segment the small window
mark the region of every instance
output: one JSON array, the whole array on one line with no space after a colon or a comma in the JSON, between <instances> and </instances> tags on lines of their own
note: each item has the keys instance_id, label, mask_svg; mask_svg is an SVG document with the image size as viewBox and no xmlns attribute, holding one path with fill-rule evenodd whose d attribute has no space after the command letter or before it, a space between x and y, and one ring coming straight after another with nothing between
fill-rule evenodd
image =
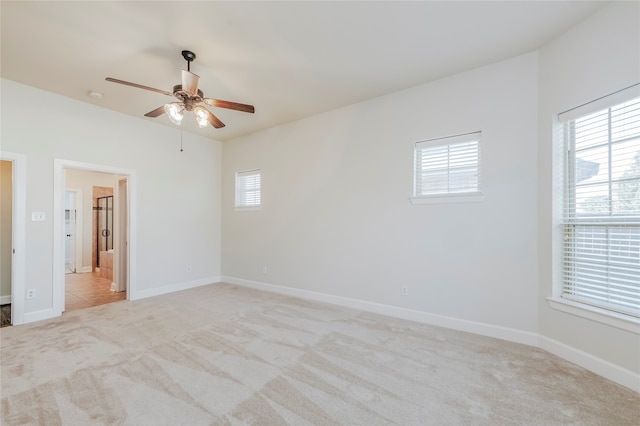
<instances>
[{"instance_id":1,"label":"small window","mask_svg":"<svg viewBox=\"0 0 640 426\"><path fill-rule=\"evenodd\" d=\"M260 170L250 170L252 171L236 172L236 187L235 208L243 210L252 210L259 209L261 205L261 175Z\"/></svg>"},{"instance_id":2,"label":"small window","mask_svg":"<svg viewBox=\"0 0 640 426\"><path fill-rule=\"evenodd\" d=\"M466 134L418 142L415 147L414 199L438 197L445 197L465 195L480 195L480 132Z\"/></svg>"}]
</instances>

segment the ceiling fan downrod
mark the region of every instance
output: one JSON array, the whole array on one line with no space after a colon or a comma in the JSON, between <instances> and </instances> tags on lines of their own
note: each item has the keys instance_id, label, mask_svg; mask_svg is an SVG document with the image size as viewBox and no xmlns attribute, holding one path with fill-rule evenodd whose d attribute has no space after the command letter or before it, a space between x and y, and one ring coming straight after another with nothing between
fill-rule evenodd
<instances>
[{"instance_id":1,"label":"ceiling fan downrod","mask_svg":"<svg viewBox=\"0 0 640 426\"><path fill-rule=\"evenodd\" d=\"M187 71L191 72L190 71L190 64L196 57L195 53L192 52L187 50L184 50L181 52L183 57L187 62Z\"/></svg>"}]
</instances>

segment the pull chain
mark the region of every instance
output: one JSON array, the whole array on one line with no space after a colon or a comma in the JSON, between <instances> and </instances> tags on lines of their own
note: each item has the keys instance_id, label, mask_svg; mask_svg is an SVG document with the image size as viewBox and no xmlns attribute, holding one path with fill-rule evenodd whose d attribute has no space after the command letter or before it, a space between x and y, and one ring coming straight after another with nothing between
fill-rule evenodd
<instances>
[{"instance_id":1,"label":"pull chain","mask_svg":"<svg viewBox=\"0 0 640 426\"><path fill-rule=\"evenodd\" d=\"M180 152L183 152L183 141L182 136L183 134L181 130L180 133Z\"/></svg>"}]
</instances>

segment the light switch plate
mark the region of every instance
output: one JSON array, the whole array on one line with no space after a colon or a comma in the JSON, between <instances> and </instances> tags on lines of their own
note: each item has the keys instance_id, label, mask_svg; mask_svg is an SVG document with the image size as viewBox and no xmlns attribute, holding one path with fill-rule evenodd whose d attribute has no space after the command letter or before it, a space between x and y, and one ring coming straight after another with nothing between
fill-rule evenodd
<instances>
[{"instance_id":1,"label":"light switch plate","mask_svg":"<svg viewBox=\"0 0 640 426\"><path fill-rule=\"evenodd\" d=\"M31 220L34 221L45 221L45 213L43 212L32 212L31 215Z\"/></svg>"}]
</instances>

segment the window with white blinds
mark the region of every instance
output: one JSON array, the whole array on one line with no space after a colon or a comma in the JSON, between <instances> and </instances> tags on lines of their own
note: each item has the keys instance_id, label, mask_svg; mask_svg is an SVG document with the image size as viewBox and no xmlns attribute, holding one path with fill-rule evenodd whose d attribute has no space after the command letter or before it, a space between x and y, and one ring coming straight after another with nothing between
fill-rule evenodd
<instances>
[{"instance_id":1,"label":"window with white blinds","mask_svg":"<svg viewBox=\"0 0 640 426\"><path fill-rule=\"evenodd\" d=\"M567 148L563 222L563 278L562 297L574 301L625 314L640 317L640 96L620 102L620 92L609 99L609 106L605 106L607 98L600 99L593 105L588 104L560 116Z\"/></svg>"},{"instance_id":2,"label":"window with white blinds","mask_svg":"<svg viewBox=\"0 0 640 426\"><path fill-rule=\"evenodd\" d=\"M480 132L418 142L415 147L414 197L437 196L452 194L480 193Z\"/></svg>"},{"instance_id":3,"label":"window with white blinds","mask_svg":"<svg viewBox=\"0 0 640 426\"><path fill-rule=\"evenodd\" d=\"M236 187L235 208L245 209L258 208L261 206L261 175L260 170L251 170L251 171L236 172Z\"/></svg>"}]
</instances>

